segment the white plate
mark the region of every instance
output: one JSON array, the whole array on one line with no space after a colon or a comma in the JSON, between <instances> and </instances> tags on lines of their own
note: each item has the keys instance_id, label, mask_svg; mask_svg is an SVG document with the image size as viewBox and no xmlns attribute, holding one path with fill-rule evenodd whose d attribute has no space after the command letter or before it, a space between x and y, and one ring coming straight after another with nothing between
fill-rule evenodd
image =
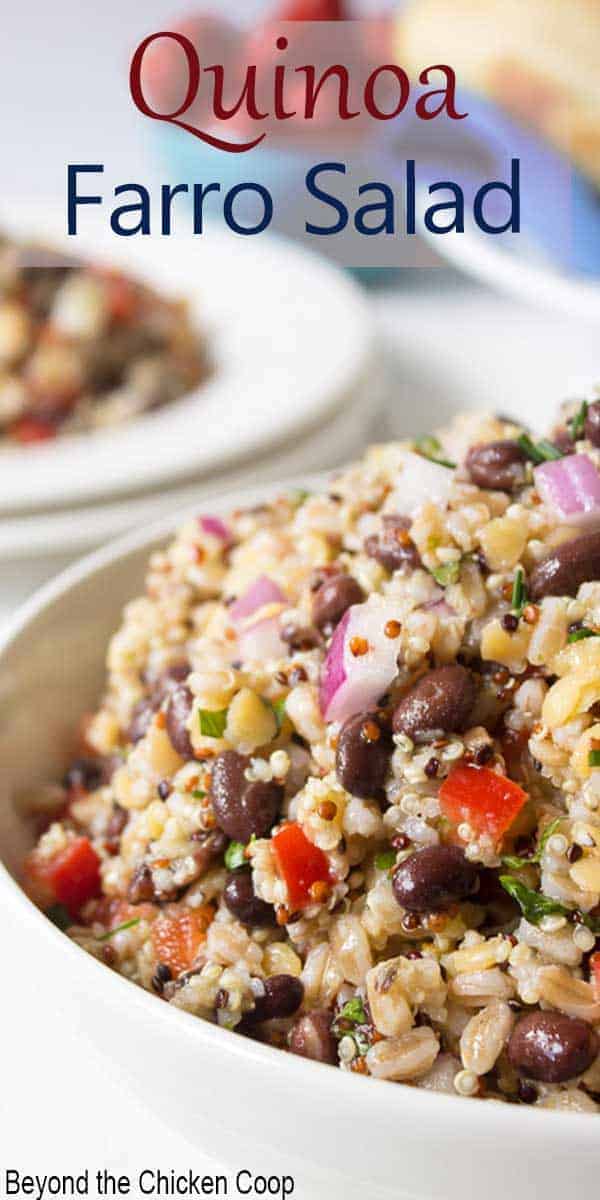
<instances>
[{"instance_id":1,"label":"white plate","mask_svg":"<svg viewBox=\"0 0 600 1200\"><path fill-rule=\"evenodd\" d=\"M200 238L124 239L97 230L74 241L60 234L65 216L15 205L10 215L0 212L0 227L18 236L45 239L66 250L114 264L144 278L165 292L187 296L193 314L207 331L216 368L210 380L182 400L115 430L72 436L25 449L11 447L0 453L0 510L13 512L81 503L158 486L228 468L313 432L339 409L372 367L373 329L369 311L360 289L344 274L305 249L269 234L247 239L212 229Z\"/></svg>"}]
</instances>

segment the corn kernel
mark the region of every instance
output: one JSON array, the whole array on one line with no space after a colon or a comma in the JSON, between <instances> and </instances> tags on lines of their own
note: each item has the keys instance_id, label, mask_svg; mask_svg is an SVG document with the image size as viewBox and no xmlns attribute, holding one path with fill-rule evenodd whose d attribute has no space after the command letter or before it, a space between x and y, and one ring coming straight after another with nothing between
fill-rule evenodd
<instances>
[{"instance_id":1,"label":"corn kernel","mask_svg":"<svg viewBox=\"0 0 600 1200\"><path fill-rule=\"evenodd\" d=\"M483 528L480 538L482 548L487 562L492 571L506 571L515 566L522 556L527 540L527 526L522 522L509 517L501 517L491 521Z\"/></svg>"},{"instance_id":2,"label":"corn kernel","mask_svg":"<svg viewBox=\"0 0 600 1200\"><path fill-rule=\"evenodd\" d=\"M600 893L600 857L590 855L582 858L572 866L569 873L571 878L576 885L583 890L595 893Z\"/></svg>"},{"instance_id":3,"label":"corn kernel","mask_svg":"<svg viewBox=\"0 0 600 1200\"><path fill-rule=\"evenodd\" d=\"M161 778L167 778L174 774L182 765L182 758L174 749L165 728L161 728L155 721L150 727L146 736L148 760L153 772Z\"/></svg>"},{"instance_id":4,"label":"corn kernel","mask_svg":"<svg viewBox=\"0 0 600 1200\"><path fill-rule=\"evenodd\" d=\"M551 664L552 673L562 677L572 672L600 670L600 638L590 638L581 640L566 646L555 656Z\"/></svg>"},{"instance_id":5,"label":"corn kernel","mask_svg":"<svg viewBox=\"0 0 600 1200\"><path fill-rule=\"evenodd\" d=\"M582 671L572 673L557 681L550 689L544 701L542 712L542 720L551 729L555 729L567 723L574 717L592 707L600 698L600 682L597 671Z\"/></svg>"},{"instance_id":6,"label":"corn kernel","mask_svg":"<svg viewBox=\"0 0 600 1200\"><path fill-rule=\"evenodd\" d=\"M240 690L229 706L225 736L228 742L242 753L250 753L259 747L267 744L273 740L277 733L277 723L275 714L270 706L252 689L245 687Z\"/></svg>"},{"instance_id":7,"label":"corn kernel","mask_svg":"<svg viewBox=\"0 0 600 1200\"><path fill-rule=\"evenodd\" d=\"M275 942L266 947L263 956L263 968L267 977L280 974L284 974L299 977L302 971L302 962L291 946L284 942Z\"/></svg>"},{"instance_id":8,"label":"corn kernel","mask_svg":"<svg viewBox=\"0 0 600 1200\"><path fill-rule=\"evenodd\" d=\"M503 629L499 620L495 618L485 626L482 632L481 645L481 655L484 660L497 662L507 667L512 672L517 673L523 670L527 661L527 654L532 628L524 622L520 622L517 630L512 634Z\"/></svg>"}]
</instances>

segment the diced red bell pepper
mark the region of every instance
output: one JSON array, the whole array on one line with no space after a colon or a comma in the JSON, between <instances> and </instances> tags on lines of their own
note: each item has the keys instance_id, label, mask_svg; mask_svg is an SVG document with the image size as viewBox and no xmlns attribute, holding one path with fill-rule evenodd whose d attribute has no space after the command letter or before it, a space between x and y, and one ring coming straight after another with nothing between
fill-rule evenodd
<instances>
[{"instance_id":1,"label":"diced red bell pepper","mask_svg":"<svg viewBox=\"0 0 600 1200\"><path fill-rule=\"evenodd\" d=\"M450 823L456 827L466 822L476 834L487 834L497 845L512 825L527 800L527 794L518 784L486 767L478 767L473 764L461 764L452 771L440 788L439 798L442 811Z\"/></svg>"},{"instance_id":2,"label":"diced red bell pepper","mask_svg":"<svg viewBox=\"0 0 600 1200\"><path fill-rule=\"evenodd\" d=\"M99 894L101 888L100 859L87 837L81 837L70 842L66 847L47 860L33 852L26 861L25 868L26 880L36 900L46 906L56 903L64 905L73 918L77 918L81 909L86 902Z\"/></svg>"},{"instance_id":3,"label":"diced red bell pepper","mask_svg":"<svg viewBox=\"0 0 600 1200\"><path fill-rule=\"evenodd\" d=\"M169 967L174 977L191 968L200 949L206 938L207 931L214 917L214 909L209 905L204 905L194 909L188 908L168 910L155 921L152 927L152 942L157 961Z\"/></svg>"},{"instance_id":4,"label":"diced red bell pepper","mask_svg":"<svg viewBox=\"0 0 600 1200\"><path fill-rule=\"evenodd\" d=\"M56 424L32 417L22 417L11 424L9 431L11 437L22 444L29 444L54 439L57 434Z\"/></svg>"},{"instance_id":5,"label":"diced red bell pepper","mask_svg":"<svg viewBox=\"0 0 600 1200\"><path fill-rule=\"evenodd\" d=\"M273 835L272 844L278 868L285 882L292 911L300 910L315 902L311 889L315 883L331 884L331 878L328 860L323 851L311 842L297 823L289 823L284 825Z\"/></svg>"}]
</instances>

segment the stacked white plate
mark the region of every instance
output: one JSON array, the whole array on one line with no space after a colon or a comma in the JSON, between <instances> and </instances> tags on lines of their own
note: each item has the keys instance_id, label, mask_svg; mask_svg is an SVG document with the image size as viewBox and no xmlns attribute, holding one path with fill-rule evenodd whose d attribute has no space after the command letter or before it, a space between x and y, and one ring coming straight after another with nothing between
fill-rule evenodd
<instances>
[{"instance_id":1,"label":"stacked white plate","mask_svg":"<svg viewBox=\"0 0 600 1200\"><path fill-rule=\"evenodd\" d=\"M213 230L195 243L185 240L120 239L95 233L76 239L77 254L123 268L168 294L187 297L193 317L207 334L212 360L211 378L182 400L119 428L60 438L54 442L0 451L0 607L5 609L74 556L128 529L196 501L206 503L221 490L336 465L359 451L377 411L378 381L372 317L359 289L348 277L304 249L276 237L239 238ZM74 243L60 234L61 218L20 207L18 218L0 214L0 227L19 237L40 240L73 253Z\"/></svg>"}]
</instances>

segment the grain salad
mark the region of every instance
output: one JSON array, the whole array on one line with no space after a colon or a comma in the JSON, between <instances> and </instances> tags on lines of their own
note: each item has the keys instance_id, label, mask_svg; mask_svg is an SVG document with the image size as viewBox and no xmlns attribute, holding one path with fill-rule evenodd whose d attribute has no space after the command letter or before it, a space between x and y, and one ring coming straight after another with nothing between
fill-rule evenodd
<instances>
[{"instance_id":1,"label":"grain salad","mask_svg":"<svg viewBox=\"0 0 600 1200\"><path fill-rule=\"evenodd\" d=\"M558 424L544 440L497 416L468 413L431 437L372 447L322 494L293 491L255 508L190 518L169 546L150 559L145 594L129 603L108 651L106 689L100 708L82 719L79 751L62 782L39 789L31 802L38 838L22 872L30 895L83 949L170 1005L226 1028L342 1070L448 1093L577 1112L597 1112L600 1099L600 392L564 404Z\"/></svg>"},{"instance_id":2,"label":"grain salad","mask_svg":"<svg viewBox=\"0 0 600 1200\"><path fill-rule=\"evenodd\" d=\"M51 440L59 435L115 426L181 397L208 374L208 359L204 336L193 326L185 302L160 296L153 288L121 272L66 258L53 251L18 243L0 235L0 446L24 445Z\"/></svg>"}]
</instances>

